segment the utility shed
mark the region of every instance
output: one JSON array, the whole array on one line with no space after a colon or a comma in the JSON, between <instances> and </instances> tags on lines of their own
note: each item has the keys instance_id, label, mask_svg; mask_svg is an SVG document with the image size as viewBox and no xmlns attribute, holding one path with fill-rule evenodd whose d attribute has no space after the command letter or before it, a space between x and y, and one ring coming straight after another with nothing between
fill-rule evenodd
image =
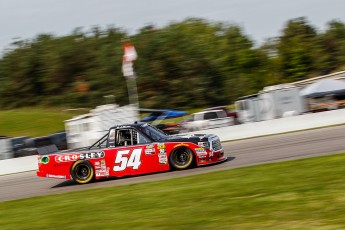
<instances>
[{"instance_id":1,"label":"utility shed","mask_svg":"<svg viewBox=\"0 0 345 230\"><path fill-rule=\"evenodd\" d=\"M65 121L65 125L67 137L68 148L76 148L90 146L105 134L109 129L111 127L115 125L128 124L134 123L134 122L139 120L138 109L137 107L133 105L119 106L115 104L107 104L99 106L94 109L90 110L90 113L74 117L74 118Z\"/></svg>"}]
</instances>

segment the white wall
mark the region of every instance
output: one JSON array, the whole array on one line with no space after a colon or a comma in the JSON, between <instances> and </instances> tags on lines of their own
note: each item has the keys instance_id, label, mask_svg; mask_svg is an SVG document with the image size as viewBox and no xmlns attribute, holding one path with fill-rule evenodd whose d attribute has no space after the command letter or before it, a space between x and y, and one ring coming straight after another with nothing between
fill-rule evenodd
<instances>
[{"instance_id":1,"label":"white wall","mask_svg":"<svg viewBox=\"0 0 345 230\"><path fill-rule=\"evenodd\" d=\"M241 125L232 126L214 129L202 130L193 133L205 133L207 134L212 133L218 135L222 141L239 139L258 136L274 134L307 129L339 124L345 124L345 109L341 109L330 111L317 113L313 113L296 116L264 121L243 124Z\"/></svg>"},{"instance_id":2,"label":"white wall","mask_svg":"<svg viewBox=\"0 0 345 230\"><path fill-rule=\"evenodd\" d=\"M341 109L339 110L329 111L325 112L301 115L297 116L277 119L273 120L250 123L239 125L213 129L203 130L193 133L209 133L216 134L220 137L221 141L240 139L244 138L274 134L320 127L339 124L345 124L345 109ZM0 160L0 175L28 171L37 169L37 156L30 156L26 157L3 160Z\"/></svg>"},{"instance_id":3,"label":"white wall","mask_svg":"<svg viewBox=\"0 0 345 230\"><path fill-rule=\"evenodd\" d=\"M15 173L29 171L33 170L37 170L38 167L37 162L37 156L26 156L28 157L12 158L13 159L0 160L0 175L10 174Z\"/></svg>"}]
</instances>

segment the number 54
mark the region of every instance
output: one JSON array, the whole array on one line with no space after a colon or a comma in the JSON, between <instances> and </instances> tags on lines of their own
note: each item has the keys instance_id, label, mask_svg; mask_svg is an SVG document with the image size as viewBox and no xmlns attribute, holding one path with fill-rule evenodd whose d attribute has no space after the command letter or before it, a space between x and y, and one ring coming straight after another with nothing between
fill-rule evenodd
<instances>
[{"instance_id":1,"label":"number 54","mask_svg":"<svg viewBox=\"0 0 345 230\"><path fill-rule=\"evenodd\" d=\"M134 149L132 153L128 159L128 155L130 152L130 150L121 150L117 152L116 158L114 164L115 162L115 166L113 167L113 171L122 171L126 169L127 167L131 167L136 170L137 169L138 169L141 163L141 161L140 161L142 149Z\"/></svg>"}]
</instances>

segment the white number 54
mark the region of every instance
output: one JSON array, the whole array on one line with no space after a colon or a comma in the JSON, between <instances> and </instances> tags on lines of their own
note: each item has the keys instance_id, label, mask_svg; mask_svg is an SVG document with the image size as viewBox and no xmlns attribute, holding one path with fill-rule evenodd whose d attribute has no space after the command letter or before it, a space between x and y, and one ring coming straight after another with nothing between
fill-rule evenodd
<instances>
[{"instance_id":1,"label":"white number 54","mask_svg":"<svg viewBox=\"0 0 345 230\"><path fill-rule=\"evenodd\" d=\"M122 171L126 169L127 167L131 167L134 169L138 169L141 163L141 161L140 161L142 149L134 149L128 159L128 155L130 152L130 150L121 150L117 152L116 158L114 164L115 162L115 166L113 167L113 171Z\"/></svg>"}]
</instances>

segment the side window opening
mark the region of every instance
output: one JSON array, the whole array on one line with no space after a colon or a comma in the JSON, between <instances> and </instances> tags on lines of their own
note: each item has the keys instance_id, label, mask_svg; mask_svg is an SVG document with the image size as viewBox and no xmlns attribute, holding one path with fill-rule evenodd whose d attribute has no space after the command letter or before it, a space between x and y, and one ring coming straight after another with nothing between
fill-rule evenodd
<instances>
[{"instance_id":1,"label":"side window opening","mask_svg":"<svg viewBox=\"0 0 345 230\"><path fill-rule=\"evenodd\" d=\"M205 116L205 120L217 119L218 117L216 112L208 112L210 113L206 113Z\"/></svg>"},{"instance_id":2,"label":"side window opening","mask_svg":"<svg viewBox=\"0 0 345 230\"><path fill-rule=\"evenodd\" d=\"M139 135L141 134L136 131L138 130L132 129L119 129L117 130L116 131L116 146L127 146L140 144L140 140L142 141Z\"/></svg>"},{"instance_id":3,"label":"side window opening","mask_svg":"<svg viewBox=\"0 0 345 230\"><path fill-rule=\"evenodd\" d=\"M108 147L131 146L132 145L151 143L151 140L146 137L135 129L129 128L131 129L113 129L109 131L108 140Z\"/></svg>"},{"instance_id":4,"label":"side window opening","mask_svg":"<svg viewBox=\"0 0 345 230\"><path fill-rule=\"evenodd\" d=\"M217 113L217 118L223 118L227 117L227 115L225 111L220 111L218 112Z\"/></svg>"},{"instance_id":5,"label":"side window opening","mask_svg":"<svg viewBox=\"0 0 345 230\"><path fill-rule=\"evenodd\" d=\"M132 134L130 129L119 129L117 130L116 131L116 146L125 146L132 145Z\"/></svg>"},{"instance_id":6,"label":"side window opening","mask_svg":"<svg viewBox=\"0 0 345 230\"><path fill-rule=\"evenodd\" d=\"M108 139L108 143L107 146L112 147L116 146L115 145L115 129L111 129L109 133Z\"/></svg>"}]
</instances>

